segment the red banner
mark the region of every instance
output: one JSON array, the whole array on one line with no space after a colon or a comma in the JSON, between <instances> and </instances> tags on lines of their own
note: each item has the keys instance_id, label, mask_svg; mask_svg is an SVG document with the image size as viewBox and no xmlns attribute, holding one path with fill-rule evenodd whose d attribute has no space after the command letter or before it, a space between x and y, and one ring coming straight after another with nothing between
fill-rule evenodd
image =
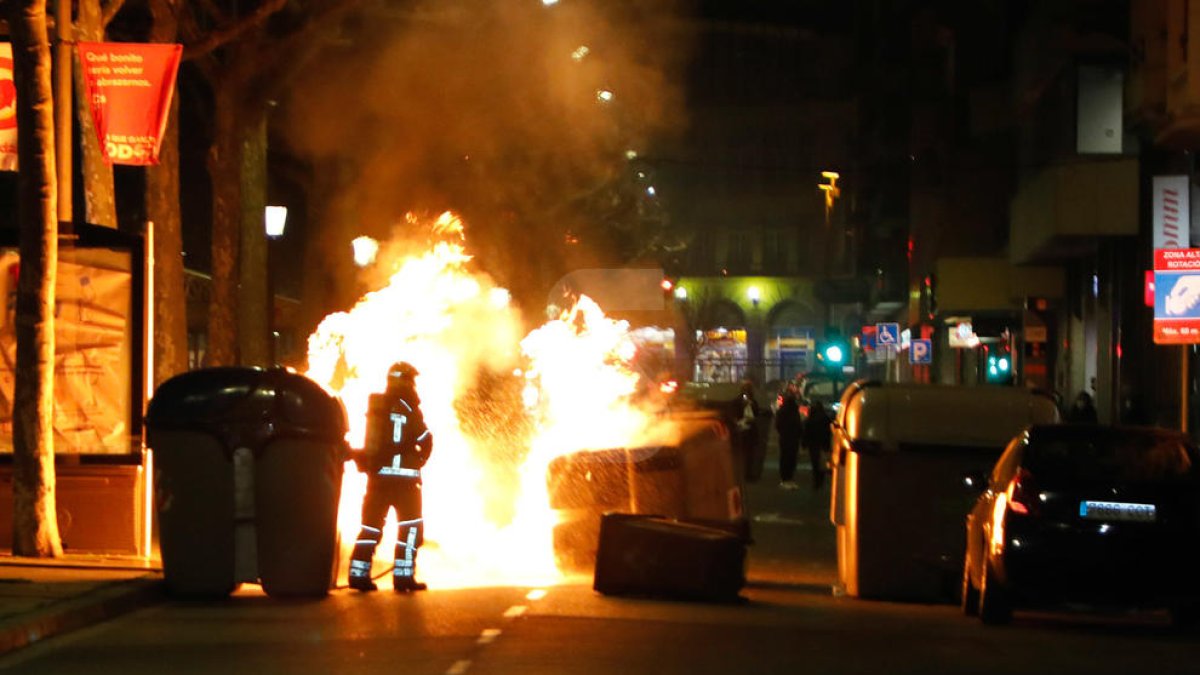
<instances>
[{"instance_id":1,"label":"red banner","mask_svg":"<svg viewBox=\"0 0 1200 675\"><path fill-rule=\"evenodd\" d=\"M0 44L0 171L17 171L17 133L16 110L16 91L13 79L13 64L11 48L11 43L5 42Z\"/></svg>"},{"instance_id":2,"label":"red banner","mask_svg":"<svg viewBox=\"0 0 1200 675\"><path fill-rule=\"evenodd\" d=\"M173 44L108 43L81 43L78 47L86 93L92 111L94 123L106 160L112 163L132 165L153 165L158 163L158 153L167 119L183 45Z\"/></svg>"}]
</instances>

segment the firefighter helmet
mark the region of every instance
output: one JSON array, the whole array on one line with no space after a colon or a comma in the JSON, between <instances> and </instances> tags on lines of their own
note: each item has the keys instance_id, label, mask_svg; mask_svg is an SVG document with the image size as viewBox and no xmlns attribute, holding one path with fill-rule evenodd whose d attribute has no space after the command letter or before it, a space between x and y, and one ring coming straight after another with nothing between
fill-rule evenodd
<instances>
[{"instance_id":1,"label":"firefighter helmet","mask_svg":"<svg viewBox=\"0 0 1200 675\"><path fill-rule=\"evenodd\" d=\"M396 379L414 379L419 373L414 366L407 362L398 362L389 369L388 375L389 381Z\"/></svg>"}]
</instances>

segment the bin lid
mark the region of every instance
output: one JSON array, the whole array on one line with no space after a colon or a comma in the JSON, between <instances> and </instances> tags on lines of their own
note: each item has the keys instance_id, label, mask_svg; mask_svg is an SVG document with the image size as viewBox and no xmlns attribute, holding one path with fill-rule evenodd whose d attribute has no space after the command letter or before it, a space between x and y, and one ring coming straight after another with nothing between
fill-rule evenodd
<instances>
[{"instance_id":1,"label":"bin lid","mask_svg":"<svg viewBox=\"0 0 1200 675\"><path fill-rule=\"evenodd\" d=\"M269 427L269 435L309 436L341 441L347 430L346 414L342 404L313 381L283 368L218 367L192 371L175 376L159 386L149 404L145 422L150 430L230 430L240 427Z\"/></svg>"}]
</instances>

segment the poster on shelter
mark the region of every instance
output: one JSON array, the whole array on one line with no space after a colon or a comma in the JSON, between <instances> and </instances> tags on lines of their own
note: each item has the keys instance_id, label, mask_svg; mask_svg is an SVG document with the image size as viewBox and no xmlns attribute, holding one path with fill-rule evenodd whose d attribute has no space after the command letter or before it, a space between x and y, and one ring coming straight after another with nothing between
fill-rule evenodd
<instances>
[{"instance_id":1,"label":"poster on shelter","mask_svg":"<svg viewBox=\"0 0 1200 675\"><path fill-rule=\"evenodd\" d=\"M16 90L14 81L11 43L0 43L0 171L17 171L17 128L16 105Z\"/></svg>"},{"instance_id":2,"label":"poster on shelter","mask_svg":"<svg viewBox=\"0 0 1200 675\"><path fill-rule=\"evenodd\" d=\"M55 312L55 396L53 422L56 454L125 454L131 452L131 366L133 333L130 254L106 249L79 249L61 250L57 277ZM14 318L20 257L13 249L0 250L0 291L4 300L4 311L0 318L0 453L12 451L12 417L16 347Z\"/></svg>"},{"instance_id":3,"label":"poster on shelter","mask_svg":"<svg viewBox=\"0 0 1200 675\"><path fill-rule=\"evenodd\" d=\"M179 44L103 43L80 42L78 48L86 94L105 159L110 163L130 165L156 165L162 138L167 121L182 49Z\"/></svg>"}]
</instances>

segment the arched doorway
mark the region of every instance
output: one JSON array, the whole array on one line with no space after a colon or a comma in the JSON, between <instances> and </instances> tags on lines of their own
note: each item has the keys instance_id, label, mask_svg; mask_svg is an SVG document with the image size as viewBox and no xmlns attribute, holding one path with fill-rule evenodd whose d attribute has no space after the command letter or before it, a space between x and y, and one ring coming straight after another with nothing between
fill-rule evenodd
<instances>
[{"instance_id":1,"label":"arched doorway","mask_svg":"<svg viewBox=\"0 0 1200 675\"><path fill-rule=\"evenodd\" d=\"M738 305L726 299L718 299L711 302L696 330L695 358L692 376L694 382L737 382L746 378L748 363L746 317Z\"/></svg>"}]
</instances>

